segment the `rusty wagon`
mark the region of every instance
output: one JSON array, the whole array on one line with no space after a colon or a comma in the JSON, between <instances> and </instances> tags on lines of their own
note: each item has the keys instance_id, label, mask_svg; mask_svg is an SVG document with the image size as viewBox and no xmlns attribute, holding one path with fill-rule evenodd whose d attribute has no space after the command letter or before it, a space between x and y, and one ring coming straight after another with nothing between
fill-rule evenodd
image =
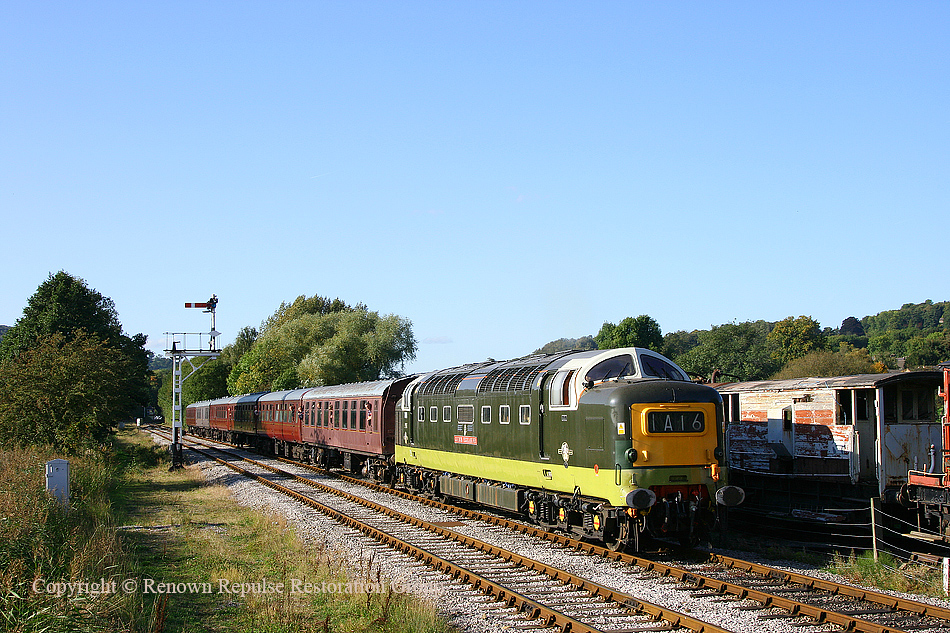
<instances>
[{"instance_id":1,"label":"rusty wagon","mask_svg":"<svg viewBox=\"0 0 950 633\"><path fill-rule=\"evenodd\" d=\"M826 378L810 378L732 383L716 385L724 401L728 459L731 482L744 488L751 506L806 513L833 513L868 504L870 498L878 497L885 503L896 503L909 470L926 470L941 446L941 421L936 410L937 392L942 383L941 371L913 371Z\"/></svg>"}]
</instances>

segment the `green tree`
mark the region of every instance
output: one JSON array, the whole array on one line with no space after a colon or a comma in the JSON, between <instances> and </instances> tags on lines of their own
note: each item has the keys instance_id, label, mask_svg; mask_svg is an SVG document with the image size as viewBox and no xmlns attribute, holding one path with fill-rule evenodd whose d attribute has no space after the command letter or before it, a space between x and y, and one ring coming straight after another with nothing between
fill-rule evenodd
<instances>
[{"instance_id":1,"label":"green tree","mask_svg":"<svg viewBox=\"0 0 950 633\"><path fill-rule=\"evenodd\" d=\"M122 335L122 329L112 300L89 288L84 281L65 272L60 271L43 282L29 299L22 316L0 341L0 360L8 359L35 345L41 338L57 332L70 340L79 329L109 343L118 343Z\"/></svg>"},{"instance_id":2,"label":"green tree","mask_svg":"<svg viewBox=\"0 0 950 633\"><path fill-rule=\"evenodd\" d=\"M393 315L381 317L376 313L363 310L352 311L323 316L324 320L335 320L333 335L304 358L298 367L298 374L305 385L330 385L401 376L403 362L415 357L416 345L409 321Z\"/></svg>"},{"instance_id":3,"label":"green tree","mask_svg":"<svg viewBox=\"0 0 950 633\"><path fill-rule=\"evenodd\" d=\"M663 335L663 346L662 351L664 355L671 359L680 356L699 344L699 332L695 330L691 332L686 332L681 330Z\"/></svg>"},{"instance_id":4,"label":"green tree","mask_svg":"<svg viewBox=\"0 0 950 633\"><path fill-rule=\"evenodd\" d=\"M547 354L570 350L589 350L598 349L597 345L592 336L588 335L577 339L571 338L562 338L548 343L533 352L536 354L542 353Z\"/></svg>"},{"instance_id":5,"label":"green tree","mask_svg":"<svg viewBox=\"0 0 950 633\"><path fill-rule=\"evenodd\" d=\"M839 329L839 334L842 335L865 336L865 331L860 321L852 316L844 319Z\"/></svg>"},{"instance_id":6,"label":"green tree","mask_svg":"<svg viewBox=\"0 0 950 633\"><path fill-rule=\"evenodd\" d=\"M317 295L310 297L301 294L291 303L282 302L276 312L265 320L261 328L261 334L269 330L278 328L287 323L306 315L319 314L328 314L356 309L365 309L364 305L360 304L352 308L338 298L333 300Z\"/></svg>"},{"instance_id":7,"label":"green tree","mask_svg":"<svg viewBox=\"0 0 950 633\"><path fill-rule=\"evenodd\" d=\"M687 371L700 376L710 377L717 371L739 380L761 380L770 377L780 366L772 355L773 350L760 323L747 322L738 324L733 323L714 326L708 331L697 332L699 343L687 352L673 359L680 366Z\"/></svg>"},{"instance_id":8,"label":"green tree","mask_svg":"<svg viewBox=\"0 0 950 633\"><path fill-rule=\"evenodd\" d=\"M866 349L855 349L844 346L839 351L833 352L825 350L817 350L792 360L775 375L773 379L788 379L806 377L822 377L845 376L873 373L879 373L884 367L874 362L868 354Z\"/></svg>"},{"instance_id":9,"label":"green tree","mask_svg":"<svg viewBox=\"0 0 950 633\"><path fill-rule=\"evenodd\" d=\"M767 337L774 347L774 353L782 366L794 359L799 358L811 351L823 349L825 345L825 339L819 323L810 317L802 316L797 318L789 317L776 323Z\"/></svg>"},{"instance_id":10,"label":"green tree","mask_svg":"<svg viewBox=\"0 0 950 633\"><path fill-rule=\"evenodd\" d=\"M393 315L381 317L378 313L360 308L326 313L303 313L295 319L283 319L280 324L267 327L232 370L228 378L228 390L233 394L296 388L305 385L311 386L370 380L399 375L403 363L415 357L416 343L409 321Z\"/></svg>"},{"instance_id":11,"label":"green tree","mask_svg":"<svg viewBox=\"0 0 950 633\"><path fill-rule=\"evenodd\" d=\"M950 302L943 302L935 303L929 299L919 304L905 304L898 310L883 311L873 316L868 316L861 320L866 333L870 337L881 335L891 331L908 329L925 330L945 329L950 327L950 318L943 318L950 309Z\"/></svg>"},{"instance_id":12,"label":"green tree","mask_svg":"<svg viewBox=\"0 0 950 633\"><path fill-rule=\"evenodd\" d=\"M222 363L229 367L233 367L238 363L245 353L251 349L258 336L258 332L256 328L246 326L240 330L234 342L224 347L221 354L220 359Z\"/></svg>"},{"instance_id":13,"label":"green tree","mask_svg":"<svg viewBox=\"0 0 950 633\"><path fill-rule=\"evenodd\" d=\"M651 317L647 315L641 315L635 318L629 316L616 325L608 322L604 323L601 329L595 337L598 349L612 349L626 347L640 347L647 348L657 351L661 351L663 347L663 337L658 323Z\"/></svg>"},{"instance_id":14,"label":"green tree","mask_svg":"<svg viewBox=\"0 0 950 633\"><path fill-rule=\"evenodd\" d=\"M43 340L53 334L60 334L67 343L81 333L92 337L125 356L128 363L122 380L115 384L111 394L115 405L114 410L121 412L120 417L135 417L150 400L148 354L144 347L148 337L142 334L131 336L123 334L113 301L88 286L84 280L61 271L44 281L29 299L22 316L0 341L0 361L10 360L39 344Z\"/></svg>"},{"instance_id":15,"label":"green tree","mask_svg":"<svg viewBox=\"0 0 950 633\"><path fill-rule=\"evenodd\" d=\"M69 339L59 332L43 336L14 357L0 361L0 441L4 446L48 444L68 452L74 452L105 437L114 422L127 413L126 403L115 395L122 390L132 363L126 354L102 340L79 329L74 331Z\"/></svg>"},{"instance_id":16,"label":"green tree","mask_svg":"<svg viewBox=\"0 0 950 633\"><path fill-rule=\"evenodd\" d=\"M907 368L933 366L944 360L950 359L950 332L942 331L922 336L916 336L908 340L905 347L905 360Z\"/></svg>"}]
</instances>

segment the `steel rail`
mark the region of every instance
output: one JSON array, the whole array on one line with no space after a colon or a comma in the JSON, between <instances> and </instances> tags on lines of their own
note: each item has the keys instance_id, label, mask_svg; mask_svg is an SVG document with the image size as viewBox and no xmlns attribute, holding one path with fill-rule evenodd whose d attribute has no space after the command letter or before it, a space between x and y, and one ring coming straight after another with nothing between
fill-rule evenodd
<instances>
[{"instance_id":1,"label":"steel rail","mask_svg":"<svg viewBox=\"0 0 950 633\"><path fill-rule=\"evenodd\" d=\"M714 553L709 553L706 560L727 567L760 574L786 582L802 585L809 588L878 604L896 610L908 611L919 616L932 617L950 622L950 609L939 606L893 596L879 592L825 580L785 570L780 570L759 564Z\"/></svg>"}]
</instances>

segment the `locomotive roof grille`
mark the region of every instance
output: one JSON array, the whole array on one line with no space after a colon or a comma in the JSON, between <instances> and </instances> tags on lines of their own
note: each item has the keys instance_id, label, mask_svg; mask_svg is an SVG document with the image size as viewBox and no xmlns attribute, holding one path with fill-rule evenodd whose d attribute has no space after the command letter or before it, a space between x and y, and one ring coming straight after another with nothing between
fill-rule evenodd
<instances>
[{"instance_id":1,"label":"locomotive roof grille","mask_svg":"<svg viewBox=\"0 0 950 633\"><path fill-rule=\"evenodd\" d=\"M522 391L530 387L531 378L540 370L548 364L544 364L515 367L504 367L493 370L479 383L478 393Z\"/></svg>"},{"instance_id":2,"label":"locomotive roof grille","mask_svg":"<svg viewBox=\"0 0 950 633\"><path fill-rule=\"evenodd\" d=\"M432 395L454 393L460 382L468 375L468 371L463 373L444 374L432 376L424 382L419 391L420 395Z\"/></svg>"}]
</instances>

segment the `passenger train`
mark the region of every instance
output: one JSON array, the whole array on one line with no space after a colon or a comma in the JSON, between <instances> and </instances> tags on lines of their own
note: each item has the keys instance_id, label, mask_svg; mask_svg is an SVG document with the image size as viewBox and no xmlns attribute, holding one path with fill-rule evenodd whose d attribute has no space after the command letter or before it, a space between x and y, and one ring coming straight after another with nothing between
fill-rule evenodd
<instances>
[{"instance_id":1,"label":"passenger train","mask_svg":"<svg viewBox=\"0 0 950 633\"><path fill-rule=\"evenodd\" d=\"M681 368L657 353L639 347L533 355L510 361L486 361L399 379L244 395L196 403L186 407L186 421L192 434L254 447L260 451L309 461L328 468L340 468L422 495L489 506L512 513L544 527L603 542L615 549L639 549L646 538L671 538L690 545L706 538L720 508L738 505L745 498L742 489L727 485L722 398L715 389L692 382Z\"/></svg>"}]
</instances>

